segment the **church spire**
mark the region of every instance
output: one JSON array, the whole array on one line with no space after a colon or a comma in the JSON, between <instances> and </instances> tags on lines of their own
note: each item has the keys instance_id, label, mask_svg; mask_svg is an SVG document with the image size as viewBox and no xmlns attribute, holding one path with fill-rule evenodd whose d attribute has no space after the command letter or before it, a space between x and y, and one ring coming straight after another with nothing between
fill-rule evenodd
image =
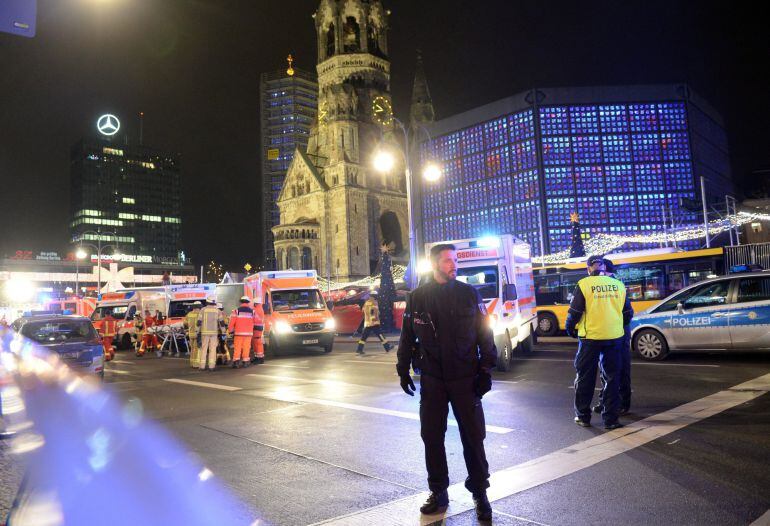
<instances>
[{"instance_id":1,"label":"church spire","mask_svg":"<svg viewBox=\"0 0 770 526\"><path fill-rule=\"evenodd\" d=\"M417 49L417 57L410 112L410 121L413 126L433 122L435 118L435 114L424 69L421 51Z\"/></svg>"}]
</instances>

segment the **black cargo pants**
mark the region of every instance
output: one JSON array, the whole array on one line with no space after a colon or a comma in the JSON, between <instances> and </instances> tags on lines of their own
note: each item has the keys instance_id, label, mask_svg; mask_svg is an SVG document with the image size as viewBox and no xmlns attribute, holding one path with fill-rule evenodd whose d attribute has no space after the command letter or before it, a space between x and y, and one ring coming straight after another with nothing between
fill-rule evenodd
<instances>
[{"instance_id":1,"label":"black cargo pants","mask_svg":"<svg viewBox=\"0 0 770 526\"><path fill-rule=\"evenodd\" d=\"M464 485L471 493L479 493L489 487L489 472L483 442L486 435L485 422L481 400L475 393L475 377L452 380L446 380L423 375L420 380L420 411L421 433L425 448L425 455L429 487L432 492L442 492L448 488L449 480L445 446L445 435L447 427L448 407L450 403L458 424L468 476Z\"/></svg>"}]
</instances>

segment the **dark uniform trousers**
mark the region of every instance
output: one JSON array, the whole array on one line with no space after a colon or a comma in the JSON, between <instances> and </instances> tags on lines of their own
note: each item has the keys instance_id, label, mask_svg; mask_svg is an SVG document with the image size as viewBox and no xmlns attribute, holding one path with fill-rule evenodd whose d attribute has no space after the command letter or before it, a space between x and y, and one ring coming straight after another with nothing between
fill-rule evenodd
<instances>
[{"instance_id":1,"label":"dark uniform trousers","mask_svg":"<svg viewBox=\"0 0 770 526\"><path fill-rule=\"evenodd\" d=\"M486 435L485 422L481 399L475 394L474 377L446 380L422 374L420 381L420 410L421 436L425 446L425 450L429 489L433 492L442 492L449 487L449 479L444 440L447 427L448 407L450 403L459 428L468 475L464 486L473 493L482 491L489 487L489 472L483 442Z\"/></svg>"},{"instance_id":2,"label":"dark uniform trousers","mask_svg":"<svg viewBox=\"0 0 770 526\"><path fill-rule=\"evenodd\" d=\"M621 350L619 354L619 385L620 407L626 410L630 409L632 391L631 388L631 361L630 338L630 331L626 325ZM603 405L604 381L602 377L602 390L599 397L599 405Z\"/></svg>"},{"instance_id":3,"label":"dark uniform trousers","mask_svg":"<svg viewBox=\"0 0 770 526\"><path fill-rule=\"evenodd\" d=\"M581 339L575 359L574 364L577 373L574 384L575 390L575 416L587 422L591 419L591 404L596 383L597 364L599 366L604 386L600 395L603 402L602 418L605 425L617 423L620 407L620 374L621 352L628 354L623 348L625 337L608 340L595 340Z\"/></svg>"}]
</instances>

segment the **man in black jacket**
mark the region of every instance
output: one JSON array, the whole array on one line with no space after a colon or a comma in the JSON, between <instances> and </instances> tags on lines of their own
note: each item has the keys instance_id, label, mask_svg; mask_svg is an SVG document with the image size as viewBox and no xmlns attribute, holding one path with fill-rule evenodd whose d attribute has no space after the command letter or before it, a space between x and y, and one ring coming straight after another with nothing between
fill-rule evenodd
<instances>
[{"instance_id":1,"label":"man in black jacket","mask_svg":"<svg viewBox=\"0 0 770 526\"><path fill-rule=\"evenodd\" d=\"M450 403L458 423L468 475L464 485L473 494L478 520L490 520L492 513L486 493L488 486L489 472L483 444L486 432L481 397L491 389L491 369L496 362L497 354L483 299L474 287L457 281L457 257L454 245L443 244L432 247L430 257L433 269L433 280L413 291L408 298L398 352L397 370L403 390L412 397L416 389L410 375L410 365L421 374L420 405L421 434L424 444L429 487L431 494L421 509L421 513L430 514L445 510L448 505L448 493L449 480L444 441Z\"/></svg>"}]
</instances>

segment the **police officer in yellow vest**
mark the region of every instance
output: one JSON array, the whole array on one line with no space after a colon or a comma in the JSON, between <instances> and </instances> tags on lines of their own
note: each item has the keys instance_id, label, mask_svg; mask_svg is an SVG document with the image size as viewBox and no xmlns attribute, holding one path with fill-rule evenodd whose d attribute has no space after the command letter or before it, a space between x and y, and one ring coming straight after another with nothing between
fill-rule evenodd
<instances>
[{"instance_id":1,"label":"police officer in yellow vest","mask_svg":"<svg viewBox=\"0 0 770 526\"><path fill-rule=\"evenodd\" d=\"M579 338L579 345L574 364L577 372L575 383L575 423L584 427L590 426L592 399L596 382L597 364L605 384L602 393L603 406L602 417L605 429L615 429L623 426L618 421L620 406L619 379L620 371L620 354L623 350L624 328L632 318L633 312L624 284L619 280L602 274L605 270L603 256L594 255L588 258L588 276L577 283L570 306L566 323L566 331L568 335Z\"/></svg>"},{"instance_id":2,"label":"police officer in yellow vest","mask_svg":"<svg viewBox=\"0 0 770 526\"><path fill-rule=\"evenodd\" d=\"M198 340L198 325L197 323L202 305L197 301L185 317L183 325L188 331L188 337L190 361L191 368L199 368L199 358L200 346Z\"/></svg>"}]
</instances>

